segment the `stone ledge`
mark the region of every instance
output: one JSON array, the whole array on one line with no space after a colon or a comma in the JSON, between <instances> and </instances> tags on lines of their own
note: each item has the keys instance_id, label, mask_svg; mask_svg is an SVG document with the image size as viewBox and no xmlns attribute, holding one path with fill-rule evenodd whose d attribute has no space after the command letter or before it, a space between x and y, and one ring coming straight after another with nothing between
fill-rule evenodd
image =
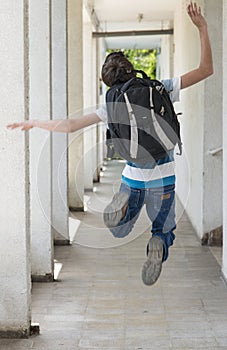
<instances>
[{"instance_id":1,"label":"stone ledge","mask_svg":"<svg viewBox=\"0 0 227 350\"><path fill-rule=\"evenodd\" d=\"M40 333L40 327L38 323L32 323L28 329L10 330L0 330L0 339L28 339L30 335L31 336L39 335Z\"/></svg>"},{"instance_id":2,"label":"stone ledge","mask_svg":"<svg viewBox=\"0 0 227 350\"><path fill-rule=\"evenodd\" d=\"M71 243L69 239L55 239L54 241L54 245L57 246L66 246L71 245Z\"/></svg>"},{"instance_id":3,"label":"stone ledge","mask_svg":"<svg viewBox=\"0 0 227 350\"><path fill-rule=\"evenodd\" d=\"M35 336L40 334L40 327L38 323L32 323L30 327L30 336Z\"/></svg>"},{"instance_id":4,"label":"stone ledge","mask_svg":"<svg viewBox=\"0 0 227 350\"><path fill-rule=\"evenodd\" d=\"M74 207L70 206L69 209L69 211L74 212L84 212L85 211L84 208L85 210L84 206L80 207Z\"/></svg>"},{"instance_id":5,"label":"stone ledge","mask_svg":"<svg viewBox=\"0 0 227 350\"><path fill-rule=\"evenodd\" d=\"M201 244L203 245L212 246L222 246L223 242L223 238L222 240L223 234L223 227L221 226L204 234L201 240Z\"/></svg>"},{"instance_id":6,"label":"stone ledge","mask_svg":"<svg viewBox=\"0 0 227 350\"><path fill-rule=\"evenodd\" d=\"M53 282L54 280L54 275L50 273L51 274L41 275L33 275L31 276L32 282Z\"/></svg>"},{"instance_id":7,"label":"stone ledge","mask_svg":"<svg viewBox=\"0 0 227 350\"><path fill-rule=\"evenodd\" d=\"M28 329L10 330L0 330L0 338L3 339L28 339L30 335L30 330L28 327Z\"/></svg>"}]
</instances>

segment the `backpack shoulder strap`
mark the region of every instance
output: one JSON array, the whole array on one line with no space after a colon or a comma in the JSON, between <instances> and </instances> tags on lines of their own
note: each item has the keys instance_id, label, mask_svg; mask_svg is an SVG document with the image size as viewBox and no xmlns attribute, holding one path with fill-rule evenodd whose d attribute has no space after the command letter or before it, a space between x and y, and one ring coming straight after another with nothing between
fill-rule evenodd
<instances>
[{"instance_id":1,"label":"backpack shoulder strap","mask_svg":"<svg viewBox=\"0 0 227 350\"><path fill-rule=\"evenodd\" d=\"M131 84L137 80L137 78L135 77L132 78L127 81L128 82L123 83L120 89L123 94L127 89L128 89ZM150 79L147 75L143 70L135 70L133 71L142 75L142 77L141 82L144 78L144 82L146 81L150 81ZM145 83L144 85L146 85Z\"/></svg>"},{"instance_id":2,"label":"backpack shoulder strap","mask_svg":"<svg viewBox=\"0 0 227 350\"><path fill-rule=\"evenodd\" d=\"M147 75L143 70L135 70L133 71L142 75L143 79L150 79Z\"/></svg>"}]
</instances>

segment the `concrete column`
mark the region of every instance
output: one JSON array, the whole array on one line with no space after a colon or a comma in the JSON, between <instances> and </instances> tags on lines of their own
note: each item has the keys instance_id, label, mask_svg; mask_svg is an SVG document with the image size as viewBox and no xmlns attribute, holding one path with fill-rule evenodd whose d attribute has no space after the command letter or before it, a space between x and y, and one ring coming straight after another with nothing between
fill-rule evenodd
<instances>
[{"instance_id":1,"label":"concrete column","mask_svg":"<svg viewBox=\"0 0 227 350\"><path fill-rule=\"evenodd\" d=\"M52 73L52 119L62 119L67 118L67 21L67 4L66 0L51 1L51 32L52 48L51 53L52 59L51 61L52 65L51 69ZM52 203L53 207L52 214L52 222L55 244L65 244L69 243L68 214L68 159L67 155L68 145L68 139L67 134L59 133L53 133L52 138L52 160L53 164L52 181Z\"/></svg>"},{"instance_id":2,"label":"concrete column","mask_svg":"<svg viewBox=\"0 0 227 350\"><path fill-rule=\"evenodd\" d=\"M177 175L177 193L190 218L195 229L200 235L203 230L203 208L203 149L204 117L203 100L204 96L203 83L201 83L181 91L181 101L179 105L175 103L176 111L184 113L180 118L183 147L183 153L181 157L176 157L177 165L176 173ZM175 48L174 55L174 76L179 76L193 69L198 66L199 62L200 47L198 34L196 29L191 22L186 12L186 0L181 0L176 7L174 26L174 44ZM184 181L178 181L178 179L184 179Z\"/></svg>"},{"instance_id":3,"label":"concrete column","mask_svg":"<svg viewBox=\"0 0 227 350\"><path fill-rule=\"evenodd\" d=\"M184 114L180 117L183 146L183 157L177 157L177 178L185 181L177 181L177 191L182 203L186 206L186 210L199 237L202 240L205 234L218 227L222 224L222 161L220 155L212 156L210 152L220 147L222 137L221 133L222 127L221 92L222 91L221 82L222 76L220 55L215 54L221 50L220 45L222 35L221 30L217 33L215 30L219 25L221 18L221 3L215 3L211 0L200 0L199 3L206 18L207 18L213 53L215 72L215 76L210 77L206 80L186 89L181 92L181 103L175 108ZM198 66L200 58L200 46L198 30L193 25L187 15L186 10L186 1L182 0L176 8L174 37L175 51L174 55L175 67L174 75L179 76L189 71Z\"/></svg>"},{"instance_id":4,"label":"concrete column","mask_svg":"<svg viewBox=\"0 0 227 350\"><path fill-rule=\"evenodd\" d=\"M92 24L88 15L84 9L83 42L83 55L84 59L83 80L84 93L83 100L85 114L94 111L96 104L96 70L94 64L96 61L96 57L95 53L93 49L92 28ZM90 127L85 129L84 134L84 185L86 190L93 190L93 175L97 166L96 159L97 146L96 145L97 141L97 137L96 133L97 125L93 125Z\"/></svg>"},{"instance_id":5,"label":"concrete column","mask_svg":"<svg viewBox=\"0 0 227 350\"><path fill-rule=\"evenodd\" d=\"M82 20L83 22L82 0L67 0L68 7L67 11L68 17L68 36L67 40L68 44L68 108L69 118L75 118L83 112L83 29ZM83 131L79 131L69 136L69 150L68 154L69 160L69 191L68 196L70 209L77 210L83 210L84 208L83 198L84 192L84 172L82 159L84 151L83 148Z\"/></svg>"},{"instance_id":6,"label":"concrete column","mask_svg":"<svg viewBox=\"0 0 227 350\"><path fill-rule=\"evenodd\" d=\"M0 278L1 282L0 295L0 337L26 337L30 334L31 306L30 258L29 225L29 178L28 135L20 131L7 131L5 127L9 122L22 121L28 117L28 48L27 44L28 24L27 1L22 0L0 1L0 10L1 28L0 37L1 47L0 64L1 68L0 91L1 108L0 155L1 168L0 175L0 223L1 227L0 236Z\"/></svg>"},{"instance_id":7,"label":"concrete column","mask_svg":"<svg viewBox=\"0 0 227 350\"><path fill-rule=\"evenodd\" d=\"M217 241L221 241L221 231L217 229L222 225L222 209L223 203L222 199L223 189L222 171L223 166L222 151L212 155L211 151L219 150L222 146L222 132L223 128L222 121L222 96L223 81L222 74L223 74L222 59L222 1L214 3L214 0L205 0L204 8L205 14L209 27L209 33L212 47L215 75L206 80L204 84L204 166L203 175L204 179L203 196L203 234L210 233L212 230L212 236L216 235L215 240ZM216 31L216 27L220 27L220 31Z\"/></svg>"},{"instance_id":8,"label":"concrete column","mask_svg":"<svg viewBox=\"0 0 227 350\"><path fill-rule=\"evenodd\" d=\"M53 281L53 241L51 225L52 216L51 183L51 134L45 130L37 129L33 129L30 133L30 154L31 194L31 244L32 272L33 280L42 281ZM33 119L41 119L46 120L50 119L51 114L50 93L50 88L51 84L50 77L50 4L49 0L35 1L37 0L29 0L29 51L30 91L30 117Z\"/></svg>"},{"instance_id":9,"label":"concrete column","mask_svg":"<svg viewBox=\"0 0 227 350\"><path fill-rule=\"evenodd\" d=\"M227 131L227 96L225 92L223 95L223 262L222 271L224 276L227 282L227 179L227 137L226 139ZM222 40L223 50L223 74L222 72L223 80L223 91L226 91L227 87L227 49L226 45L227 39L227 1L223 0L223 36Z\"/></svg>"},{"instance_id":10,"label":"concrete column","mask_svg":"<svg viewBox=\"0 0 227 350\"><path fill-rule=\"evenodd\" d=\"M87 108L91 107L91 111L94 111L95 107L99 105L100 101L100 62L99 55L100 57L99 43L101 39L96 39L92 38L92 31L98 31L100 26L98 19L93 11L92 4L85 0L84 5L83 19L84 25L84 61L84 107ZM85 142L84 141L85 157L84 165L85 169L85 188L89 189L93 188L93 182L98 182L100 178L100 174L103 158L100 154L100 123L91 127L88 134L87 130L84 136Z\"/></svg>"},{"instance_id":11,"label":"concrete column","mask_svg":"<svg viewBox=\"0 0 227 350\"><path fill-rule=\"evenodd\" d=\"M99 105L100 101L101 88L101 84L102 84L100 80L101 76L100 57L99 58L100 48L100 40L98 39L94 39L94 37L92 42L93 50L93 57L96 57L93 61L93 66L92 71L95 72L95 79L93 79L93 90L95 91L96 95L96 105ZM96 165L94 174L93 175L93 181L95 182L99 182L100 180L100 174L103 161L104 157L103 156L103 146L102 149L102 154L100 154L100 131L101 123L99 123L98 125L97 123L96 134L96 157L95 161ZM102 64L103 60L101 63Z\"/></svg>"},{"instance_id":12,"label":"concrete column","mask_svg":"<svg viewBox=\"0 0 227 350\"><path fill-rule=\"evenodd\" d=\"M97 82L99 82L97 89L97 104L101 104L105 103L105 99L106 93L107 88L105 84L99 80L101 76L101 68L104 61L104 59L106 55L106 48L104 39L100 39L95 41L97 58L96 65ZM98 123L97 136L97 159L98 169L97 178L99 181L101 168L102 167L103 161L106 155L106 147L105 143L106 139L106 124L102 123Z\"/></svg>"},{"instance_id":13,"label":"concrete column","mask_svg":"<svg viewBox=\"0 0 227 350\"><path fill-rule=\"evenodd\" d=\"M173 77L173 35L163 35L161 39L161 43L160 72L160 79L165 79L171 77Z\"/></svg>"}]
</instances>

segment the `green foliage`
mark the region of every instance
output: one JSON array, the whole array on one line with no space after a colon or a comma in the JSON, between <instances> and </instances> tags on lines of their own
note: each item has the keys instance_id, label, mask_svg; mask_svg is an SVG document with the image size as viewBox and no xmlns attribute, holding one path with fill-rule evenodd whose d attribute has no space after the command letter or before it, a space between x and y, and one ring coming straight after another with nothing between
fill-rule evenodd
<instances>
[{"instance_id":1,"label":"green foliage","mask_svg":"<svg viewBox=\"0 0 227 350\"><path fill-rule=\"evenodd\" d=\"M124 52L124 54L133 65L135 69L142 70L151 78L154 79L156 78L156 50L138 49L126 49L122 51ZM108 54L117 50L108 50L107 53Z\"/></svg>"}]
</instances>

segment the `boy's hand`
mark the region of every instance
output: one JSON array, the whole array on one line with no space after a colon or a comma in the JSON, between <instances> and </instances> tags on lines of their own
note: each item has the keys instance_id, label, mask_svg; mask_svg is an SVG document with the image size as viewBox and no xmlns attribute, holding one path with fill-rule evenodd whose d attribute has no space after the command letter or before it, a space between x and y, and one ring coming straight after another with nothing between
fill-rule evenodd
<instances>
[{"instance_id":1,"label":"boy's hand","mask_svg":"<svg viewBox=\"0 0 227 350\"><path fill-rule=\"evenodd\" d=\"M205 19L201 13L201 10L200 5L199 7L195 1L194 4L191 1L190 3L187 7L187 11L189 16L191 19L193 23L198 29L202 29L203 27L207 26L206 20Z\"/></svg>"},{"instance_id":2,"label":"boy's hand","mask_svg":"<svg viewBox=\"0 0 227 350\"><path fill-rule=\"evenodd\" d=\"M18 128L20 128L20 126L22 131L26 131L32 128L33 128L33 126L30 121L26 121L24 122L9 124L8 123L7 128L12 130Z\"/></svg>"}]
</instances>

